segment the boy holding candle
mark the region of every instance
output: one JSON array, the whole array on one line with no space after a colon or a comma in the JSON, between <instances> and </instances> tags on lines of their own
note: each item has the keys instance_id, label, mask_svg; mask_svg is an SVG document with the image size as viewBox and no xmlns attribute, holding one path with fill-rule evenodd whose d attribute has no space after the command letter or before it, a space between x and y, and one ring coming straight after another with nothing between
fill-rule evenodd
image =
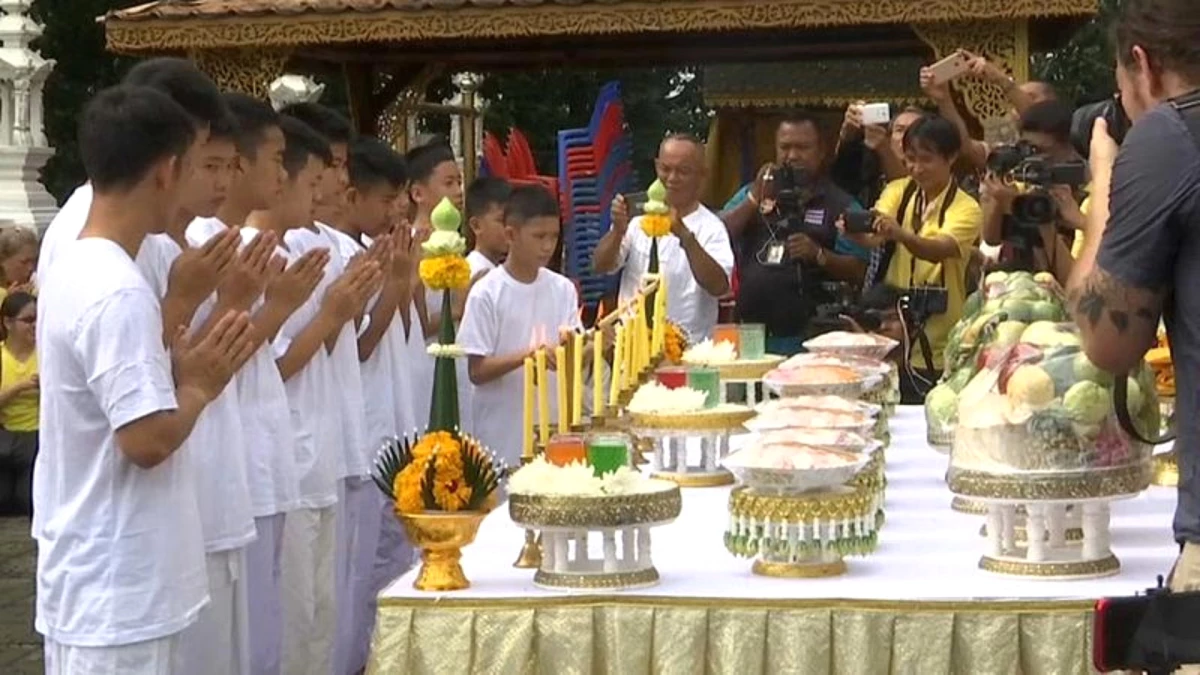
<instances>
[{"instance_id":1,"label":"boy holding candle","mask_svg":"<svg viewBox=\"0 0 1200 675\"><path fill-rule=\"evenodd\" d=\"M505 463L515 467L520 459L523 431L514 421L522 419L525 379L521 370L526 358L559 337L560 329L580 330L577 294L573 282L546 268L555 250L560 232L558 206L553 196L540 186L514 188L503 213L509 252L504 264L475 283L468 297L459 340L467 355L470 380L475 386L473 413L478 437ZM557 398L552 377L536 383L540 394L553 401ZM546 354L547 368L570 365L553 363L553 343L541 353ZM547 411L547 419L554 419L554 411Z\"/></svg>"}]
</instances>

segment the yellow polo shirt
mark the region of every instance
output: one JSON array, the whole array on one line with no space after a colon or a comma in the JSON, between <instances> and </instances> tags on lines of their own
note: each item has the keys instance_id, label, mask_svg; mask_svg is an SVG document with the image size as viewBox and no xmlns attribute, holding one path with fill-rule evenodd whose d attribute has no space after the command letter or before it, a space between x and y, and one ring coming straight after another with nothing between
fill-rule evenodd
<instances>
[{"instance_id":1,"label":"yellow polo shirt","mask_svg":"<svg viewBox=\"0 0 1200 675\"><path fill-rule=\"evenodd\" d=\"M1071 254L1073 258L1078 259L1082 252L1085 239L1084 231L1076 231L1071 250ZM1080 210L1084 217L1087 217L1090 204L1090 195L1080 204Z\"/></svg>"},{"instance_id":2,"label":"yellow polo shirt","mask_svg":"<svg viewBox=\"0 0 1200 675\"><path fill-rule=\"evenodd\" d=\"M918 236L931 239L945 234L955 240L959 249L959 256L935 263L915 258L905 246L897 244L885 277L885 283L904 289L927 285L940 287L944 281L948 296L948 311L944 314L930 317L924 328L932 349L934 364L926 364L919 348L913 350L913 366L938 369L943 367L942 354L950 331L961 317L966 295L966 271L972 249L978 240L983 217L982 211L977 201L961 189L956 191L953 201L946 210L944 219L939 225L939 215L949 188L926 206L923 214L915 214L918 198L911 198L904 214L898 214L904 191L909 179L899 179L888 184L874 207L877 212L893 215L902 226L910 229L919 218Z\"/></svg>"},{"instance_id":3,"label":"yellow polo shirt","mask_svg":"<svg viewBox=\"0 0 1200 675\"><path fill-rule=\"evenodd\" d=\"M39 392L35 389L20 394L8 402L0 412L0 422L6 430L17 432L28 432L37 431L39 427ZM38 364L36 352L32 354L24 361L17 360L4 344L0 342L0 388L9 387L28 380L38 373Z\"/></svg>"}]
</instances>

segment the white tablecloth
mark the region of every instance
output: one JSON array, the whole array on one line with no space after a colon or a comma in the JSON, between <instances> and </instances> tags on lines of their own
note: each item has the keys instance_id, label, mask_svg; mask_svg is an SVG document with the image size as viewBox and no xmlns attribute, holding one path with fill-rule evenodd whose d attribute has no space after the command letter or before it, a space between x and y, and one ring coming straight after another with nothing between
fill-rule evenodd
<instances>
[{"instance_id":1,"label":"white tablecloth","mask_svg":"<svg viewBox=\"0 0 1200 675\"><path fill-rule=\"evenodd\" d=\"M653 530L653 558L662 580L657 586L623 594L681 598L856 599L919 601L1086 599L1133 593L1154 585L1156 575L1167 573L1178 550L1170 532L1176 490L1154 487L1135 499L1115 502L1112 507L1112 548L1122 565L1119 575L1096 580L1052 581L1015 579L980 571L977 566L985 544L979 533L983 518L950 510L951 495L943 480L948 458L927 447L921 408L900 408L892 421L892 443L887 452L886 524L880 532L878 549L871 556L850 559L847 575L824 579L781 579L760 577L750 572L751 560L733 557L723 546L729 488L683 489L683 512L675 522ZM533 571L511 567L523 544L523 531L509 520L505 506L485 519L475 543L464 549L462 565L472 587L443 596L456 599L549 598L585 593L539 589L532 582ZM413 590L415 569L386 588L381 597L431 600L439 595Z\"/></svg>"}]
</instances>

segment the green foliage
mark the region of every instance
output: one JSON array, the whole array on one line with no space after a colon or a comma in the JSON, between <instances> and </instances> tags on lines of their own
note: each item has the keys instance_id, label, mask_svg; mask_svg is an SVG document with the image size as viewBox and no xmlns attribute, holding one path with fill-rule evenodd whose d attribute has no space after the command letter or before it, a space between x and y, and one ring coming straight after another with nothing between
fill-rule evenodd
<instances>
[{"instance_id":1,"label":"green foliage","mask_svg":"<svg viewBox=\"0 0 1200 675\"><path fill-rule=\"evenodd\" d=\"M1100 0L1098 14L1081 27L1063 47L1052 51L1034 55L1032 59L1032 71L1035 78L1053 83L1063 97L1070 101L1083 102L1093 101L1108 97L1115 91L1114 68L1115 59L1110 34L1121 0Z\"/></svg>"},{"instance_id":2,"label":"green foliage","mask_svg":"<svg viewBox=\"0 0 1200 675\"><path fill-rule=\"evenodd\" d=\"M31 9L31 15L45 26L43 35L34 45L44 58L56 60L56 64L47 84L44 101L46 134L55 154L44 168L42 178L49 192L62 203L73 189L86 180L79 157L76 141L78 117L87 100L97 92L119 81L135 59L114 56L105 51L103 26L94 21L95 17L124 4L111 0L38 0Z\"/></svg>"}]
</instances>

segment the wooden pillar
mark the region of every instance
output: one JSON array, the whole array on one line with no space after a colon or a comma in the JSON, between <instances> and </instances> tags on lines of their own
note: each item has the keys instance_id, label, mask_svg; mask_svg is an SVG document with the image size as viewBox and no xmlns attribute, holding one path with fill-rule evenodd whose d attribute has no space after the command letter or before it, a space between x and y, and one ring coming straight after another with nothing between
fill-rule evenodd
<instances>
[{"instance_id":1,"label":"wooden pillar","mask_svg":"<svg viewBox=\"0 0 1200 675\"><path fill-rule=\"evenodd\" d=\"M267 101L270 83L284 73L284 69L290 54L284 50L258 49L221 49L217 50L198 50L189 52L188 57L224 91L235 91L251 95Z\"/></svg>"},{"instance_id":2,"label":"wooden pillar","mask_svg":"<svg viewBox=\"0 0 1200 675\"><path fill-rule=\"evenodd\" d=\"M372 136L376 135L377 127L377 121L380 111L375 109L373 97L375 76L375 67L371 64L344 64L343 69L349 101L349 110L352 122L358 133Z\"/></svg>"},{"instance_id":3,"label":"wooden pillar","mask_svg":"<svg viewBox=\"0 0 1200 675\"><path fill-rule=\"evenodd\" d=\"M1028 81L1030 62L1028 31L1028 19L964 21L911 24L912 28L921 40L931 47L937 60L961 48L987 58L1004 69L1018 82ZM993 140L1009 122L1008 115L1012 106L1001 87L977 78L962 78L955 81L954 86L966 107L966 113L973 117L983 128L986 140Z\"/></svg>"}]
</instances>

